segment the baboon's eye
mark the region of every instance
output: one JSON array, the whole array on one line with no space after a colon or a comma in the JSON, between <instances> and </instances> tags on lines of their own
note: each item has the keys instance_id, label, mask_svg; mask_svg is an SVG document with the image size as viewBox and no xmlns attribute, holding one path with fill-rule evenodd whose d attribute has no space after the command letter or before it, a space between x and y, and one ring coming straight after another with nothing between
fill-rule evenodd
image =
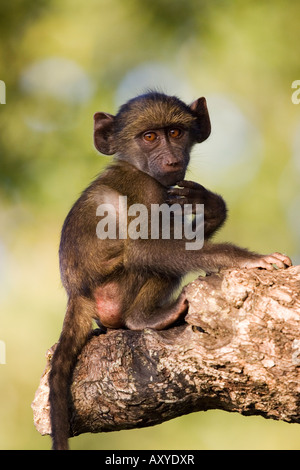
<instances>
[{"instance_id":1,"label":"baboon's eye","mask_svg":"<svg viewBox=\"0 0 300 470\"><path fill-rule=\"evenodd\" d=\"M154 132L145 132L143 136L144 140L148 142L152 142L156 140L157 136L158 135Z\"/></svg>"},{"instance_id":2,"label":"baboon's eye","mask_svg":"<svg viewBox=\"0 0 300 470\"><path fill-rule=\"evenodd\" d=\"M175 129L170 129L169 132L169 136L172 138L179 138L182 134L182 133L181 129L177 128L173 128Z\"/></svg>"}]
</instances>

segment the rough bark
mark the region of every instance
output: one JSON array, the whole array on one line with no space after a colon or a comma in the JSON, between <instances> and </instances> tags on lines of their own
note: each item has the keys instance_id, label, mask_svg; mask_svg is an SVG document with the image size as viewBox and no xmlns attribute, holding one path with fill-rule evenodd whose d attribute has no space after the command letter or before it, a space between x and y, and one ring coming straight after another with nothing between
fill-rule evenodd
<instances>
[{"instance_id":1,"label":"rough bark","mask_svg":"<svg viewBox=\"0 0 300 470\"><path fill-rule=\"evenodd\" d=\"M239 412L245 415L259 415L269 418L295 423L300 423L300 265L283 270L269 271L256 269L250 270L231 270L198 279L185 287L190 306L184 324L160 332L149 329L139 332L124 330L112 330L98 336L93 336L82 351L73 375L70 404L71 436L87 432L113 431L154 425L181 415L201 410L216 409ZM50 433L48 395L48 376L50 365L49 360L32 405L36 427L42 435ZM48 359L51 359L53 349L48 351Z\"/></svg>"}]
</instances>

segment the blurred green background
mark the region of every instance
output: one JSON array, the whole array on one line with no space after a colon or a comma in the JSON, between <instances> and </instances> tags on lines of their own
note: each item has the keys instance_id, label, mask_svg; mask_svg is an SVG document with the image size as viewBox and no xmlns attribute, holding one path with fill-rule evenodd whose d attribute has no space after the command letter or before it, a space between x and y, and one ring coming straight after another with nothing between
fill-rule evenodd
<instances>
[{"instance_id":1,"label":"blurred green background","mask_svg":"<svg viewBox=\"0 0 300 470\"><path fill-rule=\"evenodd\" d=\"M60 282L57 253L61 226L69 208L84 188L111 159L95 152L92 139L93 113L99 111L114 113L122 102L153 85L188 102L200 96L206 96L212 120L212 134L208 141L195 148L188 177L222 194L230 207L229 221L217 237L264 253L279 251L291 255L295 264L300 263L300 183L300 106L292 103L292 81L299 79L300 3L295 1L171 0L85 0L12 0L0 3L0 79L6 83L6 104L0 104L0 339L6 346L5 364L0 364L0 449L49 449L50 437L41 437L34 428L30 405L45 365L45 351L58 339L65 310L66 297ZM73 449L300 449L300 426L218 411L211 411L186 416L152 428L99 435L87 434L71 440Z\"/></svg>"}]
</instances>

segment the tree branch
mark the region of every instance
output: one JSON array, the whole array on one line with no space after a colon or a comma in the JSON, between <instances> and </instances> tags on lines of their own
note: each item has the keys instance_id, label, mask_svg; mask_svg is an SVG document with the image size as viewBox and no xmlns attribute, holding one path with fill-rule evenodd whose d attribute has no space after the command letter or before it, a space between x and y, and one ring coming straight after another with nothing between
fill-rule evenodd
<instances>
[{"instance_id":1,"label":"tree branch","mask_svg":"<svg viewBox=\"0 0 300 470\"><path fill-rule=\"evenodd\" d=\"M283 270L269 271L257 269L247 270L231 270L198 279L185 288L190 307L184 325L176 326L164 331L146 330L139 332L124 330L111 330L99 336L93 336L83 349L73 375L70 404L71 436L87 432L113 431L154 425L181 415L203 410L216 409L239 412L245 415L257 415L293 423L300 423L300 265ZM50 366L48 362L32 405L36 429L42 434L50 434L48 392L48 377ZM48 353L48 360L52 357L53 348Z\"/></svg>"}]
</instances>

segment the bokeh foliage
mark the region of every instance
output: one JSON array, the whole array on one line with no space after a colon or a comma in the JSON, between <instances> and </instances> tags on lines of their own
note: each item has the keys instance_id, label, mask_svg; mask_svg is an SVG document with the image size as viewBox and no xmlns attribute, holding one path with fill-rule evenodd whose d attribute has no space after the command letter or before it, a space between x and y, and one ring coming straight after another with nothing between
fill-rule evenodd
<instances>
[{"instance_id":1,"label":"bokeh foliage","mask_svg":"<svg viewBox=\"0 0 300 470\"><path fill-rule=\"evenodd\" d=\"M28 449L49 448L49 439L38 435L33 426L30 405L44 366L44 352L58 339L67 300L60 284L57 253L60 229L67 211L80 192L110 160L94 151L92 140L92 113L101 110L114 113L122 101L152 85L191 101L201 95L206 95L212 118L213 133L209 141L195 150L188 177L222 193L229 204L231 218L217 238L235 242L261 252L281 251L290 254L296 263L300 261L300 230L299 213L300 191L300 107L291 102L291 83L300 77L299 56L300 6L298 2L243 0L153 0L147 3L136 0L14 0L0 3L0 79L6 83L6 105L0 105L0 338L6 345L6 365L0 364L0 449ZM183 417L154 428L94 436L85 435L73 440L72 448L131 449L135 448L164 449L300 449L300 426L214 411Z\"/></svg>"}]
</instances>

